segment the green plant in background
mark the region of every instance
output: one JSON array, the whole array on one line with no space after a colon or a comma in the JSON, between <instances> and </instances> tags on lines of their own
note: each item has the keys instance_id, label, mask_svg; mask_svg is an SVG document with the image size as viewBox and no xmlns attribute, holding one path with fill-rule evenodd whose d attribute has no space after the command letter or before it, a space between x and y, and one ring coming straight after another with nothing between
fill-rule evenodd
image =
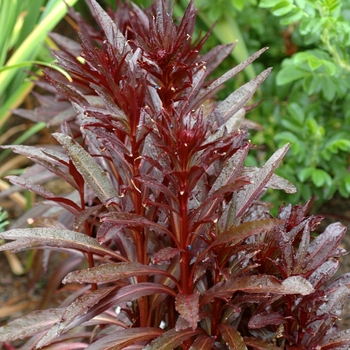
<instances>
[{"instance_id":1,"label":"green plant in background","mask_svg":"<svg viewBox=\"0 0 350 350\"><path fill-rule=\"evenodd\" d=\"M259 6L270 10L271 14L279 19L280 32L289 33L295 45L295 53L283 60L273 82L266 88L276 101L264 106L263 114L257 117L262 124L270 123L269 131L262 139L260 134L256 138L275 147L291 141L291 150L285 160L285 165L279 173L295 183L299 189L299 195L289 199L295 202L313 195L322 200L329 198L337 191L344 197L349 197L350 191L349 155L350 151L350 117L349 106L350 40L350 3L338 0L292 0L286 1L262 0Z\"/></svg>"},{"instance_id":2,"label":"green plant in background","mask_svg":"<svg viewBox=\"0 0 350 350\"><path fill-rule=\"evenodd\" d=\"M29 75L23 70L25 66L29 71L34 64L49 65L52 61L52 57L47 46L52 47L52 43L47 36L48 32L54 28L65 15L68 9L67 5L71 6L75 4L77 0L4 0L0 0L0 21L1 25L0 38L0 130L4 131L4 126L6 122L11 115L11 111L19 106L30 92L34 86L33 82L28 80ZM25 133L15 143L22 143L29 137L44 127L45 123L37 123ZM3 154L0 159L3 159Z\"/></svg>"}]
</instances>

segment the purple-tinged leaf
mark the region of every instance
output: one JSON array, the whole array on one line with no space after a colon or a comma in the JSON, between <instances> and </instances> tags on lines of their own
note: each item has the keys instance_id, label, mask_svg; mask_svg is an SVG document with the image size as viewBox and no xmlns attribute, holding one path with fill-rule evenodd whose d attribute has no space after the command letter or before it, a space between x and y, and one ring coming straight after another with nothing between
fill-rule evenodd
<instances>
[{"instance_id":1,"label":"purple-tinged leaf","mask_svg":"<svg viewBox=\"0 0 350 350\"><path fill-rule=\"evenodd\" d=\"M201 66L192 77L192 80L191 87L186 94L186 98L184 102L183 101L183 105L182 109L180 106L180 115L184 115L187 112L189 112L188 106L188 102L186 101L192 101L194 97L198 95L198 93L202 87L205 79L207 77L206 66Z\"/></svg>"},{"instance_id":2,"label":"purple-tinged leaf","mask_svg":"<svg viewBox=\"0 0 350 350\"><path fill-rule=\"evenodd\" d=\"M152 259L153 264L170 263L170 260L175 256L179 254L182 250L177 248L169 247L167 247L160 250L156 253L154 255Z\"/></svg>"},{"instance_id":3,"label":"purple-tinged leaf","mask_svg":"<svg viewBox=\"0 0 350 350\"><path fill-rule=\"evenodd\" d=\"M115 287L108 287L110 288L99 289L95 291L90 292L82 296L75 300L72 304L65 308L65 310L58 321L54 324L39 342L38 341L37 347L40 348L47 345L51 343L58 337L67 329L68 329L71 322L76 316L80 315L85 314L88 309L99 302L103 298L115 289Z\"/></svg>"},{"instance_id":4,"label":"purple-tinged leaf","mask_svg":"<svg viewBox=\"0 0 350 350\"><path fill-rule=\"evenodd\" d=\"M206 70L206 76L210 75L215 69L231 52L235 47L237 43L233 43L231 44L222 44L217 46L213 48L207 53L204 55L200 57L200 60L205 63L207 69Z\"/></svg>"},{"instance_id":5,"label":"purple-tinged leaf","mask_svg":"<svg viewBox=\"0 0 350 350\"><path fill-rule=\"evenodd\" d=\"M116 25L111 18L102 8L95 0L89 0L95 15L98 20L101 27L103 29L107 39L110 44L117 49L120 54L122 54L125 52L129 52L128 56L131 56L131 49L126 39L123 35L119 30Z\"/></svg>"},{"instance_id":6,"label":"purple-tinged leaf","mask_svg":"<svg viewBox=\"0 0 350 350\"><path fill-rule=\"evenodd\" d=\"M197 292L192 293L194 294L188 295L180 293L177 296L175 302L175 307L176 309L180 314L189 324L192 328L192 330L195 330L200 319L198 315L199 311L199 293Z\"/></svg>"},{"instance_id":7,"label":"purple-tinged leaf","mask_svg":"<svg viewBox=\"0 0 350 350\"><path fill-rule=\"evenodd\" d=\"M325 336L325 337L318 346L320 350L345 350L350 348L350 331L349 329L347 330L333 332L330 334Z\"/></svg>"},{"instance_id":8,"label":"purple-tinged leaf","mask_svg":"<svg viewBox=\"0 0 350 350\"><path fill-rule=\"evenodd\" d=\"M176 281L175 277L164 271L156 267L149 266L145 265L135 262L124 262L120 263L108 263L100 265L96 267L86 269L72 272L67 275L61 283L70 283L74 282L79 283L107 283L116 281L122 279L137 276L160 275L164 275L169 277Z\"/></svg>"},{"instance_id":9,"label":"purple-tinged leaf","mask_svg":"<svg viewBox=\"0 0 350 350\"><path fill-rule=\"evenodd\" d=\"M115 291L110 293L96 305L90 308L85 315L81 315L75 318L70 327L71 328L75 327L89 320L107 310L113 307L119 306L132 301L140 298L146 296L162 293L173 296L175 298L177 294L173 289L166 286L155 283L147 282L141 282L139 283L130 285L120 288L115 288Z\"/></svg>"},{"instance_id":10,"label":"purple-tinged leaf","mask_svg":"<svg viewBox=\"0 0 350 350\"><path fill-rule=\"evenodd\" d=\"M208 117L208 119L213 123L215 122L217 127L218 127L225 123L232 116L242 108L250 99L262 83L268 76L273 68L268 68L261 73L256 77L236 90L231 94L223 101L212 111Z\"/></svg>"},{"instance_id":11,"label":"purple-tinged leaf","mask_svg":"<svg viewBox=\"0 0 350 350\"><path fill-rule=\"evenodd\" d=\"M16 240L14 241L0 246L0 251L9 250L15 252L26 249L37 248L46 248L50 247L54 249L57 248L58 250L67 249L75 249L81 251L88 252L102 256L109 256L125 262L127 260L119 254L108 248L102 246L93 238L81 233L73 231L48 228L27 228L25 229L15 229L3 232L0 232L0 238L10 240Z\"/></svg>"},{"instance_id":12,"label":"purple-tinged leaf","mask_svg":"<svg viewBox=\"0 0 350 350\"><path fill-rule=\"evenodd\" d=\"M252 203L252 202L260 197L265 186L268 182L272 176L274 171L282 160L289 148L289 144L286 144L285 146L278 150L274 153L260 170L260 171L254 173L251 179L253 183L243 188L237 195L237 209L236 216L237 218L242 216Z\"/></svg>"},{"instance_id":13,"label":"purple-tinged leaf","mask_svg":"<svg viewBox=\"0 0 350 350\"><path fill-rule=\"evenodd\" d=\"M253 348L255 350L282 350L281 348L277 346L267 342L259 338L247 337L242 338L244 339L246 345Z\"/></svg>"},{"instance_id":14,"label":"purple-tinged leaf","mask_svg":"<svg viewBox=\"0 0 350 350\"><path fill-rule=\"evenodd\" d=\"M249 321L248 326L249 328L253 329L257 329L262 328L268 325L279 325L287 322L281 314L277 312L271 312L265 311L263 312L262 312L252 316Z\"/></svg>"},{"instance_id":15,"label":"purple-tinged leaf","mask_svg":"<svg viewBox=\"0 0 350 350\"><path fill-rule=\"evenodd\" d=\"M312 271L322 264L325 261L331 257L336 250L343 238L346 231L346 227L339 223L333 223L327 227L325 231L317 237L310 243L307 256L303 264L303 270Z\"/></svg>"},{"instance_id":16,"label":"purple-tinged leaf","mask_svg":"<svg viewBox=\"0 0 350 350\"><path fill-rule=\"evenodd\" d=\"M247 348L241 335L234 327L226 325L227 324L220 324L219 326L220 332L226 344L230 350L247 350Z\"/></svg>"},{"instance_id":17,"label":"purple-tinged leaf","mask_svg":"<svg viewBox=\"0 0 350 350\"><path fill-rule=\"evenodd\" d=\"M270 188L280 190L282 190L289 194L293 194L297 192L297 188L289 181L275 174L273 174L270 179L265 186L266 188ZM242 175L251 175L256 172L260 170L260 168L256 167L245 167L243 172Z\"/></svg>"},{"instance_id":18,"label":"purple-tinged leaf","mask_svg":"<svg viewBox=\"0 0 350 350\"><path fill-rule=\"evenodd\" d=\"M143 350L170 350L174 349L179 346L185 341L191 337L202 332L202 331L198 329L193 331L192 329L188 329L179 331L174 330L176 329L171 329L160 336L154 340L148 345Z\"/></svg>"},{"instance_id":19,"label":"purple-tinged leaf","mask_svg":"<svg viewBox=\"0 0 350 350\"><path fill-rule=\"evenodd\" d=\"M92 156L88 153L76 142L68 136L58 133L52 134L62 145L68 152L75 166L80 173L83 177L85 181L94 192L96 196L100 199L102 203L106 205L106 203L109 199L115 197L119 197L117 192L104 171L96 162Z\"/></svg>"},{"instance_id":20,"label":"purple-tinged leaf","mask_svg":"<svg viewBox=\"0 0 350 350\"><path fill-rule=\"evenodd\" d=\"M75 217L73 225L74 231L81 232L83 228L86 221L92 215L97 215L97 214L103 206L102 204L99 204L91 207L89 207L82 211Z\"/></svg>"},{"instance_id":21,"label":"purple-tinged leaf","mask_svg":"<svg viewBox=\"0 0 350 350\"><path fill-rule=\"evenodd\" d=\"M64 312L64 307L59 309L50 309L44 310L34 311L13 321L2 327L0 327L0 341L12 341L18 339L22 339L33 335L39 332L43 332L48 329L54 324L58 321Z\"/></svg>"},{"instance_id":22,"label":"purple-tinged leaf","mask_svg":"<svg viewBox=\"0 0 350 350\"><path fill-rule=\"evenodd\" d=\"M108 213L104 215L101 219L102 222L109 222L113 223L118 227L145 227L155 230L156 232L165 233L170 236L174 238L172 233L165 227L147 219L140 215L129 213L124 212L120 213L115 212L113 213Z\"/></svg>"},{"instance_id":23,"label":"purple-tinged leaf","mask_svg":"<svg viewBox=\"0 0 350 350\"><path fill-rule=\"evenodd\" d=\"M163 193L173 200L173 201L177 203L178 201L178 199L172 191L167 187L151 178L147 176L141 176L136 178L146 186L153 190L155 190L159 191Z\"/></svg>"},{"instance_id":24,"label":"purple-tinged leaf","mask_svg":"<svg viewBox=\"0 0 350 350\"><path fill-rule=\"evenodd\" d=\"M328 291L330 291L344 285L348 286L350 289L350 272L348 272L335 279L326 289Z\"/></svg>"},{"instance_id":25,"label":"purple-tinged leaf","mask_svg":"<svg viewBox=\"0 0 350 350\"><path fill-rule=\"evenodd\" d=\"M21 154L35 161L35 159L40 159L45 160L49 162L53 162L57 164L58 166L59 162L55 161L48 155L46 155L45 151L50 152L57 153L65 159L66 163L70 162L69 161L69 158L65 155L63 154L50 149L38 148L39 147L20 145L7 145L5 146L1 146L2 149L10 149L14 152L18 154Z\"/></svg>"},{"instance_id":26,"label":"purple-tinged leaf","mask_svg":"<svg viewBox=\"0 0 350 350\"><path fill-rule=\"evenodd\" d=\"M215 238L214 242L213 242L208 249L211 249L219 245L226 244L230 244L231 246L235 245L240 242L253 235L259 234L263 232L270 231L276 228L284 222L278 219L261 219L263 220L258 220L250 222L243 223L237 226L234 226L225 231Z\"/></svg>"},{"instance_id":27,"label":"purple-tinged leaf","mask_svg":"<svg viewBox=\"0 0 350 350\"><path fill-rule=\"evenodd\" d=\"M308 281L312 284L315 289L319 288L331 279L337 271L338 269L340 264L338 260L327 260L315 270L313 272L308 279Z\"/></svg>"},{"instance_id":28,"label":"purple-tinged leaf","mask_svg":"<svg viewBox=\"0 0 350 350\"><path fill-rule=\"evenodd\" d=\"M59 45L60 49L62 49L75 57L80 55L81 51L81 47L76 41L69 38L58 33L53 33L53 32L48 35L55 41L55 43Z\"/></svg>"},{"instance_id":29,"label":"purple-tinged leaf","mask_svg":"<svg viewBox=\"0 0 350 350\"><path fill-rule=\"evenodd\" d=\"M206 291L200 301L200 306L210 302L216 298L231 298L234 292L239 291L243 291L249 293L264 293L287 294L298 294L307 295L313 292L314 290L309 282L300 276L293 276L288 278L282 282L273 276L265 275L254 275L250 276L236 277L223 282L220 282L215 285Z\"/></svg>"},{"instance_id":30,"label":"purple-tinged leaf","mask_svg":"<svg viewBox=\"0 0 350 350\"><path fill-rule=\"evenodd\" d=\"M166 272L172 275L178 280L180 279L180 256L178 255L171 260L170 265L166 268ZM154 282L174 289L175 285L176 285L174 279L164 275L158 275L160 276L155 276L154 281ZM168 295L164 294L155 294L151 295L149 303L150 305L150 312L154 310L162 301L166 299Z\"/></svg>"},{"instance_id":31,"label":"purple-tinged leaf","mask_svg":"<svg viewBox=\"0 0 350 350\"><path fill-rule=\"evenodd\" d=\"M69 211L73 212L76 216L80 211L80 207L74 202L67 198L62 197L58 197L53 193L42 186L37 184L35 184L28 180L17 176L7 176L6 179L8 179L12 184L20 186L40 195L45 198L56 202Z\"/></svg>"},{"instance_id":32,"label":"purple-tinged leaf","mask_svg":"<svg viewBox=\"0 0 350 350\"><path fill-rule=\"evenodd\" d=\"M136 328L132 328L121 330L114 331L113 333L101 338L94 342L85 349L88 350L117 350L126 349L127 346L137 343L151 340L161 335L163 332L161 329L148 327L149 328L145 328L140 327Z\"/></svg>"},{"instance_id":33,"label":"purple-tinged leaf","mask_svg":"<svg viewBox=\"0 0 350 350\"><path fill-rule=\"evenodd\" d=\"M350 289L346 286L342 286L334 290L330 293L331 292L328 292L327 297L327 301L318 308L317 314L320 315L324 314L326 315L330 314L339 317L342 311L344 304L349 297L350 295Z\"/></svg>"},{"instance_id":34,"label":"purple-tinged leaf","mask_svg":"<svg viewBox=\"0 0 350 350\"><path fill-rule=\"evenodd\" d=\"M191 346L189 350L212 350L215 343L215 341L214 337L210 337L206 335L199 335L195 340Z\"/></svg>"},{"instance_id":35,"label":"purple-tinged leaf","mask_svg":"<svg viewBox=\"0 0 350 350\"><path fill-rule=\"evenodd\" d=\"M244 61L233 68L217 79L196 99L192 102L191 107L192 109L199 105L203 100L207 98L214 92L224 83L231 78L236 75L244 69L256 59L264 52L269 48L266 47L264 48L259 50L252 55Z\"/></svg>"}]
</instances>

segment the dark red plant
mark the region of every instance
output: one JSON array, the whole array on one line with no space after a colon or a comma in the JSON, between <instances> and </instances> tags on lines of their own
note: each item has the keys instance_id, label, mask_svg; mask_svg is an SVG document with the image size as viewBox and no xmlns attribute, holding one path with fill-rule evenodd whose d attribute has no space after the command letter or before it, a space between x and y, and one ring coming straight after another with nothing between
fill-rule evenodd
<instances>
[{"instance_id":1,"label":"dark red plant","mask_svg":"<svg viewBox=\"0 0 350 350\"><path fill-rule=\"evenodd\" d=\"M267 188L283 189L292 194L294 186L273 173L288 149L288 145L277 151L261 169L244 167L244 162L251 146L243 120L248 101L270 73L268 69L221 101L204 107L226 81L240 72L267 49L262 49L218 79L209 81L210 74L232 50L234 45L218 46L203 56L199 53L207 37L194 41L195 10L192 0L178 25L172 18L172 3L168 0L157 0L150 9L142 10L135 5L119 5L116 13L107 14L95 0L88 3L97 25L89 25L75 12L70 13L80 26L81 48L68 39L53 35L61 50L54 53L59 65L72 76L74 82L68 83L54 71L46 70L47 82L38 82L55 95L50 97L38 96L44 108L54 110L52 125L63 119L61 130L52 135L62 147L6 146L15 152L28 156L36 163L29 175L6 177L12 184L31 190L47 200L27 214L33 227L25 229L19 221L16 228L0 233L0 238L13 241L0 246L0 250L20 251L26 249L56 250L71 253L73 257L63 261L55 281L57 288L64 290L66 284L73 284L76 291L54 307L32 312L0 328L0 340L10 350L10 341L29 338L22 349L143 349L147 350L174 349L258 349L316 350L347 349L350 345L348 332L339 332L334 325L349 294L350 275L345 275L329 283L339 266L338 257L346 253L338 247L345 233L343 225L333 224L317 236L312 234L321 221L320 217L306 217L306 206L281 206L278 218L271 218L268 205L258 200ZM72 187L72 193L65 196L56 195L39 184L47 174L60 177ZM43 107L34 113L19 111L22 115L32 118L43 114Z\"/></svg>"}]
</instances>

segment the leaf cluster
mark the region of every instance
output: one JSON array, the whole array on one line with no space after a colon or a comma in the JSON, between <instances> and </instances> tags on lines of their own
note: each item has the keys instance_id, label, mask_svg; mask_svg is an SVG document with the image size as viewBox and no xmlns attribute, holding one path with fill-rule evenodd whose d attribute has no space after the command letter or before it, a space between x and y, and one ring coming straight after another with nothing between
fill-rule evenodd
<instances>
[{"instance_id":1,"label":"leaf cluster","mask_svg":"<svg viewBox=\"0 0 350 350\"><path fill-rule=\"evenodd\" d=\"M225 82L239 73L267 49L261 49L216 80L209 80L209 74L232 52L233 43L216 47L204 55L199 54L207 36L193 40L196 12L192 0L179 22L173 21L171 1L158 0L148 9L142 10L134 4L118 6L117 12L106 13L95 0L88 3L96 23L89 24L71 10L71 15L79 24L81 45L59 35L52 36L61 49L54 54L59 64L74 80L68 84L56 70L46 69L47 82L38 82L54 95L39 97L39 102L54 111L53 124L62 122L60 131L52 134L57 143L55 147L5 146L33 160L35 164L28 174L7 177L14 187L21 187L42 196L45 202L27 213L32 227L23 229L20 219L12 229L0 233L0 238L10 240L0 250L44 249L69 253L71 257L61 263L59 290L74 290L54 307L35 311L0 328L0 340L10 347L9 341L28 338L25 349L68 347L72 349L272 349L337 349L350 345L348 332L337 332L334 325L349 294L349 276L345 275L327 285L339 266L338 258L346 253L338 247L346 229L340 224L334 224L317 236L312 235L322 218L306 216L308 205L281 207L277 219L270 216L269 205L258 201L267 188L282 189L289 193L295 192L295 186L273 173L289 148L288 144L276 151L261 168L244 166L251 145L244 122L247 103L272 70L267 69L232 93L224 101L214 101L215 94ZM45 176L62 178L73 189L69 195L57 195L39 183ZM21 111L29 117L35 117L35 113ZM36 118L44 111L38 107Z\"/></svg>"}]
</instances>

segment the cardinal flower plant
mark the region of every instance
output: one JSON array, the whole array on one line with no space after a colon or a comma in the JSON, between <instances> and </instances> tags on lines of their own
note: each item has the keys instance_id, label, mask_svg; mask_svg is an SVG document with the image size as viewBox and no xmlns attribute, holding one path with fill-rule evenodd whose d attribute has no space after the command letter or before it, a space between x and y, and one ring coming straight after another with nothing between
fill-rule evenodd
<instances>
[{"instance_id":1,"label":"cardinal flower plant","mask_svg":"<svg viewBox=\"0 0 350 350\"><path fill-rule=\"evenodd\" d=\"M182 19L174 20L172 14L173 4L167 0L158 0L148 9L142 10L134 4L118 4L117 11L106 13L95 0L88 0L95 23L86 23L78 13L69 12L80 28L80 44L56 34L52 36L61 50L53 52L60 66L72 76L71 84L55 70L46 69L46 81L37 81L52 94L38 97L41 105L57 114L45 120L53 125L61 122L60 131L52 134L58 145L45 147L5 146L28 157L35 163L28 175L6 177L12 184L32 191L45 198L43 203L29 211L30 229L18 222L16 227L0 233L0 238L10 241L0 247L15 252L27 249L44 249L47 262L52 251L64 251L56 280L56 293L66 296L44 309L34 311L0 328L0 340L6 349L14 349L12 340L27 339L22 349L185 349L270 349L313 349L324 350L350 348L350 332L337 330L335 323L349 294L350 274L329 282L339 267L338 257L346 253L338 247L346 229L340 224L332 224L322 234L313 234L322 218L307 215L308 205L282 206L276 219L269 214L269 205L258 201L265 190L271 188L294 192L294 185L273 173L288 149L288 144L277 151L262 168L245 168L244 162L251 146L244 118L248 102L272 69L266 70L221 101L214 101L215 94L227 80L238 74L267 49L262 49L215 80L210 80L210 75L231 51L235 45L221 45L204 54L200 51L209 34L193 40L196 13L191 0ZM62 178L73 190L67 195L54 194L35 180L38 173ZM40 116L44 108L40 107L36 112L17 111L26 117Z\"/></svg>"}]
</instances>

